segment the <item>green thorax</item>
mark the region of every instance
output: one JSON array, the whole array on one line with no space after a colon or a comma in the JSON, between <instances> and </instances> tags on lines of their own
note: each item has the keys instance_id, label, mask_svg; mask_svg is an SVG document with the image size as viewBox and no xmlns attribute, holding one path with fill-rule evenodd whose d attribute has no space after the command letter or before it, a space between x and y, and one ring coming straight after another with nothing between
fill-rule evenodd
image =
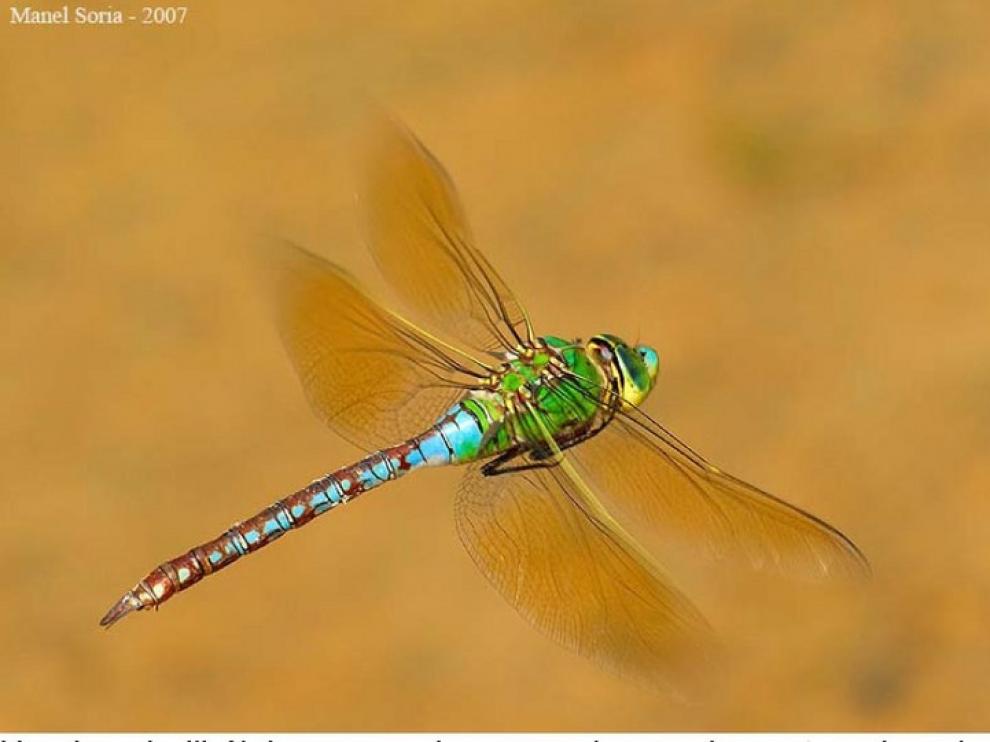
<instances>
[{"instance_id":1,"label":"green thorax","mask_svg":"<svg viewBox=\"0 0 990 742\"><path fill-rule=\"evenodd\" d=\"M463 403L480 420L483 436L479 457L493 456L520 444L542 442L545 431L558 440L586 429L592 422L598 410L597 400L602 396L602 376L582 345L551 336L540 338L543 345L524 355L510 355L489 381L487 389L471 393Z\"/></svg>"}]
</instances>

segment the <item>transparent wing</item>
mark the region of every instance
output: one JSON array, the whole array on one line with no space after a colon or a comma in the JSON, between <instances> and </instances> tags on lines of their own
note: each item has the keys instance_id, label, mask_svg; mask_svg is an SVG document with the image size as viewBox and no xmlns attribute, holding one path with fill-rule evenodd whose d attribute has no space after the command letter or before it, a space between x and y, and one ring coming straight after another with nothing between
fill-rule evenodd
<instances>
[{"instance_id":1,"label":"transparent wing","mask_svg":"<svg viewBox=\"0 0 990 742\"><path fill-rule=\"evenodd\" d=\"M690 546L703 548L711 557L743 556L755 567L804 576L868 576L868 561L850 539L824 521L713 466L642 411L635 409L619 413L599 434L569 450L580 473L615 506L616 512L624 511L665 536L682 539Z\"/></svg>"},{"instance_id":2,"label":"transparent wing","mask_svg":"<svg viewBox=\"0 0 990 742\"><path fill-rule=\"evenodd\" d=\"M527 314L514 295L474 243L453 182L433 155L408 131L392 120L382 119L371 159L365 202L370 248L383 274L403 300L446 333L472 348L489 351L513 347L533 337Z\"/></svg>"},{"instance_id":3,"label":"transparent wing","mask_svg":"<svg viewBox=\"0 0 990 742\"><path fill-rule=\"evenodd\" d=\"M469 471L458 494L455 509L457 529L463 544L481 570L506 600L532 624L558 642L614 670L677 690L689 690L700 682L715 642L705 619L638 544L609 516L563 458L557 466L486 477L476 465Z\"/></svg>"},{"instance_id":4,"label":"transparent wing","mask_svg":"<svg viewBox=\"0 0 990 742\"><path fill-rule=\"evenodd\" d=\"M400 441L425 429L486 370L482 364L448 346L389 311L367 296L341 268L294 245L285 245L267 252L267 264L275 274L274 288L278 324L289 355L313 409L335 431L358 446L371 450Z\"/></svg>"}]
</instances>

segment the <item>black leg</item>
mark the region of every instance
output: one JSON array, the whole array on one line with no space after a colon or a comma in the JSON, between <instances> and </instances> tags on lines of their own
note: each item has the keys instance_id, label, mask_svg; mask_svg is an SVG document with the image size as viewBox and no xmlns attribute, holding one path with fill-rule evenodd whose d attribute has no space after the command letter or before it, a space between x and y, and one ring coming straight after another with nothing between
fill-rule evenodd
<instances>
[{"instance_id":1,"label":"black leg","mask_svg":"<svg viewBox=\"0 0 990 742\"><path fill-rule=\"evenodd\" d=\"M552 467L557 465L559 461L550 457L552 453L548 451L537 454L536 449L529 449L517 448L506 452L482 466L482 474L486 476L495 476L505 474ZM519 463L507 465L510 461L524 460L528 463ZM530 458L525 458L528 454Z\"/></svg>"},{"instance_id":2,"label":"black leg","mask_svg":"<svg viewBox=\"0 0 990 742\"><path fill-rule=\"evenodd\" d=\"M505 452L486 464L482 468L482 474L486 476L493 476L536 469L552 468L560 464L559 451L546 446L540 446L526 447L518 446ZM591 438L602 429L599 427L556 442L560 453ZM526 462L507 465L511 461L520 459Z\"/></svg>"},{"instance_id":3,"label":"black leg","mask_svg":"<svg viewBox=\"0 0 990 742\"><path fill-rule=\"evenodd\" d=\"M517 445L499 455L482 467L482 474L486 476L495 476L515 472L554 467L559 465L562 452L595 436L609 423L614 415L614 410L611 416L597 424L571 436L556 440L556 447L537 444ZM520 458L527 463L506 464Z\"/></svg>"}]
</instances>

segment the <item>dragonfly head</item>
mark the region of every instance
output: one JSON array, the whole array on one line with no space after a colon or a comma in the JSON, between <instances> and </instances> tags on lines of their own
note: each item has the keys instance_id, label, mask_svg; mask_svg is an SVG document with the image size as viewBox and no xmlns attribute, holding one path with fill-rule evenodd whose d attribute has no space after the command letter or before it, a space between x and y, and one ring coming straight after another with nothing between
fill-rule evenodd
<instances>
[{"instance_id":1,"label":"dragonfly head","mask_svg":"<svg viewBox=\"0 0 990 742\"><path fill-rule=\"evenodd\" d=\"M606 376L616 382L625 405L638 406L654 388L659 369L659 356L656 350L651 347L643 345L631 346L616 336L607 334L593 336L585 346L590 356L599 366Z\"/></svg>"}]
</instances>

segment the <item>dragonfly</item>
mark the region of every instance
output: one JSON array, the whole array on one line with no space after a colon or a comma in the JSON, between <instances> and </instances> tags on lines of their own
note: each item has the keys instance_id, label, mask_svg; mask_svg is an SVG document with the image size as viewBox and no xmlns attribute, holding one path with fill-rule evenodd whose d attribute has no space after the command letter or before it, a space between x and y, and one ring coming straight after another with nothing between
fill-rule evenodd
<instances>
[{"instance_id":1,"label":"dragonfly","mask_svg":"<svg viewBox=\"0 0 990 742\"><path fill-rule=\"evenodd\" d=\"M655 349L604 332L582 340L535 334L528 312L476 244L452 179L434 156L402 123L384 122L369 159L365 196L367 242L382 275L405 304L435 328L431 332L373 299L345 269L294 244L280 246L269 264L277 325L311 408L334 432L370 453L355 463L333 471L202 544L157 566L116 602L99 622L107 628L130 613L154 608L220 570L369 491L421 468L458 465L465 469L453 507L457 533L474 562L506 601L534 626L563 645L615 671L669 685L671 675L709 655L715 636L707 620L675 583L659 559L628 529L632 523L664 539L686 542L710 557L741 559L756 568L809 577L868 575L868 561L852 541L825 521L715 467L643 410L642 405L656 386L661 362Z\"/></svg>"}]
</instances>

